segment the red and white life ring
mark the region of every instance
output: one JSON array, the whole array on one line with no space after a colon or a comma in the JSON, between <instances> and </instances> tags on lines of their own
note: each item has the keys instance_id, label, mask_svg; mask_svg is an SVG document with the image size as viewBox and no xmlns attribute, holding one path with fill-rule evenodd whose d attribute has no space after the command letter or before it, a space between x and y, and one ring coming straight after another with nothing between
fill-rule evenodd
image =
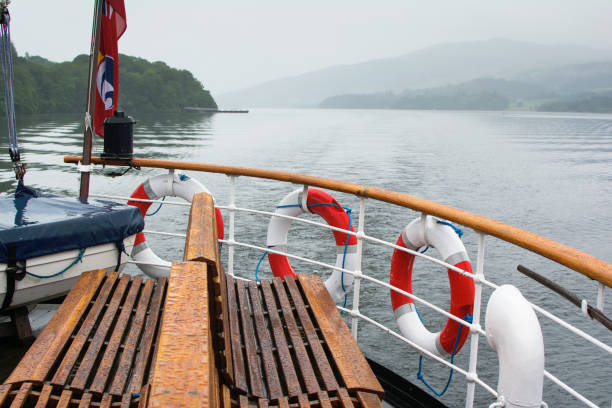
<instances>
[{"instance_id":1,"label":"red and white life ring","mask_svg":"<svg viewBox=\"0 0 612 408\"><path fill-rule=\"evenodd\" d=\"M150 178L138 186L129 198L155 200L167 196L172 196L179 197L188 202L192 202L193 196L198 193L205 192L212 195L209 190L198 181L186 175L179 172L174 172L174 174L159 175ZM171 263L160 258L152 251L147 244L145 235L142 232L137 234L131 256L143 272L150 277L155 278L165 277L169 276L169 270ZM148 202L132 201L128 201L128 205L138 207L143 217L143 219L152 203ZM215 209L217 225L218 238L223 240L224 234L224 229L222 216L219 209Z\"/></svg>"},{"instance_id":2,"label":"red and white life ring","mask_svg":"<svg viewBox=\"0 0 612 408\"><path fill-rule=\"evenodd\" d=\"M424 348L435 355L442 357L449 356L457 343L455 352L460 351L470 331L464 327L457 338L461 324L449 318L441 332L431 333L423 324L416 311L413 299L391 290L391 300L396 321L403 336ZM431 216L417 218L407 225L398 238L396 245L415 250L421 247L428 246L435 248L440 254L442 259L447 263L465 271L472 273L472 267L465 248L460 238L450 226L439 222ZM450 313L460 318L472 314L474 297L474 280L448 268L448 274L450 285ZM412 275L415 255L395 249L392 257L390 279L390 284L409 293L413 293L412 288Z\"/></svg>"},{"instance_id":3,"label":"red and white life ring","mask_svg":"<svg viewBox=\"0 0 612 408\"><path fill-rule=\"evenodd\" d=\"M331 195L319 189L309 187L306 199L303 198L304 191L300 189L294 191L283 198L277 207L275 214L297 217L301 214L308 212L319 215L331 226L354 231L350 216ZM333 234L335 239L337 251L336 266L349 270L355 270L357 265L357 240L355 236L333 230ZM268 248L286 252L288 233L292 220L285 218L273 216L270 221L267 233L267 244ZM353 275L334 270L331 275L325 282L326 287L335 301L340 303L345 297L345 291L351 287L353 282ZM278 277L296 276L287 256L269 253L268 258L273 274Z\"/></svg>"}]
</instances>

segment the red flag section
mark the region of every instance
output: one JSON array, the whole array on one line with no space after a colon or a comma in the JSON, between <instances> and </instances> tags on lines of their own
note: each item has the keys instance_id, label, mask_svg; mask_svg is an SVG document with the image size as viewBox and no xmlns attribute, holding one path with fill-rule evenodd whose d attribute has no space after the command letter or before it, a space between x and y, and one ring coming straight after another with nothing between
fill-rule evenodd
<instances>
[{"instance_id":1,"label":"red flag section","mask_svg":"<svg viewBox=\"0 0 612 408\"><path fill-rule=\"evenodd\" d=\"M96 86L97 89L95 101L94 116L94 130L100 137L104 137L104 127L103 122L106 117L112 116L117 107L119 82L118 51L118 40L122 35L126 28L126 21L124 0L102 0L102 9L100 35L100 42L97 65Z\"/></svg>"}]
</instances>

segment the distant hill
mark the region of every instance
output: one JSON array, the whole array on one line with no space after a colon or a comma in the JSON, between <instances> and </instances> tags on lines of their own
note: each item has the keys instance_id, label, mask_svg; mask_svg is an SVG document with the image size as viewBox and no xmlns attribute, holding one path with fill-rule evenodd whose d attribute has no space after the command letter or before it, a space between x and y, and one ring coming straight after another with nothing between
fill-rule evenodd
<instances>
[{"instance_id":1,"label":"distant hill","mask_svg":"<svg viewBox=\"0 0 612 408\"><path fill-rule=\"evenodd\" d=\"M607 113L612 113L612 91L607 92L586 94L587 95L579 95L564 97L557 100L545 102L536 107L536 110L540 111L557 112L584 112Z\"/></svg>"},{"instance_id":2,"label":"distant hill","mask_svg":"<svg viewBox=\"0 0 612 408\"><path fill-rule=\"evenodd\" d=\"M573 65L541 70L535 70L518 74L522 81L493 78L482 78L458 84L432 88L407 90L400 93L387 92L383 93L340 95L324 99L319 106L323 108L400 109L444 109L467 110L492 110L523 109L546 111L612 112L612 62Z\"/></svg>"},{"instance_id":3,"label":"distant hill","mask_svg":"<svg viewBox=\"0 0 612 408\"><path fill-rule=\"evenodd\" d=\"M574 94L584 92L594 92L612 90L612 57L610 61L591 63L559 66L547 69L531 70L517 74L514 78L519 81L545 87L556 93L563 94Z\"/></svg>"},{"instance_id":4,"label":"distant hill","mask_svg":"<svg viewBox=\"0 0 612 408\"><path fill-rule=\"evenodd\" d=\"M450 84L455 84L486 77L513 79L522 72L550 69L560 66L612 60L612 51L604 51L578 46L556 45L544 45L500 39L493 40L440 44L393 58L380 59L348 65L339 65L299 75L266 82L249 88L224 94L217 98L222 105L256 107L284 107L317 106L322 100L336 95L353 94L378 94L388 92L401 92L406 89L418 89L438 87Z\"/></svg>"},{"instance_id":5,"label":"distant hill","mask_svg":"<svg viewBox=\"0 0 612 408\"><path fill-rule=\"evenodd\" d=\"M524 100L549 98L553 95L547 89L522 82L491 78L482 78L455 85L423 89L409 90L399 93L378 93L366 95L341 95L325 99L319 106L323 108L350 108L409 109L486 110L503 110L509 108L515 101Z\"/></svg>"},{"instance_id":6,"label":"distant hill","mask_svg":"<svg viewBox=\"0 0 612 408\"><path fill-rule=\"evenodd\" d=\"M86 102L89 59L88 55L79 55L73 61L56 63L37 56L18 57L14 50L14 70L15 106L17 114L46 113L76 113L84 111ZM211 108L217 108L217 104L209 93L189 71L173 69L162 62L149 62L143 59L120 54L120 78L119 109L129 112L181 112L185 106L195 106ZM0 98L2 106L4 101Z\"/></svg>"}]
</instances>

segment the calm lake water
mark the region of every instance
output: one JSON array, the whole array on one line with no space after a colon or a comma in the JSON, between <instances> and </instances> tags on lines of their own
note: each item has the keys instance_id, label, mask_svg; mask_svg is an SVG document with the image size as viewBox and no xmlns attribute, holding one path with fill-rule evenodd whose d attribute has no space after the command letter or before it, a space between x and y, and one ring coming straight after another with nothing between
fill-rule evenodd
<instances>
[{"instance_id":1,"label":"calm lake water","mask_svg":"<svg viewBox=\"0 0 612 408\"><path fill-rule=\"evenodd\" d=\"M256 110L248 114L186 115L137 117L135 151L138 156L294 171L388 189L448 204L535 232L612 262L612 115L493 112L459 112L348 110ZM598 323L585 320L576 307L515 271L519 263L538 271L595 303L597 286L585 277L489 237L486 242L485 275L494 282L515 284L529 300L554 311L558 315L611 345L612 335ZM19 136L28 166L27 184L48 192L77 195L79 179L74 166L63 164L63 154L81 154L82 120L77 116L19 118ZM612 395L612 358L540 316L545 339L546 369L601 406L610 406ZM385 364L415 383L419 356L394 339L361 322L359 335L366 355ZM297 186L240 177L237 181L237 205L272 211L280 200ZM419 214L404 209L368 201L365 233L394 242L402 228ZM333 264L336 252L329 232L295 224L290 231L289 250ZM448 285L445 270L417 261L414 276L415 293L432 299L442 307L448 307ZM97 168L92 183L93 193L129 195L143 180L162 171L146 169L130 172L119 178L104 177L111 169ZM365 282L362 286L361 311L396 330L388 291ZM238 214L236 240L264 246L268 219L261 216ZM387 281L392 251L366 242L363 272ZM147 218L147 228L182 232L186 229L187 210L165 205L157 215ZM495 388L497 383L498 359L481 337L478 375ZM220 205L228 203L229 191L226 175L191 174L211 190ZM158 255L170 260L182 258L182 241L151 236L147 239ZM551 408L580 406L576 400L545 379L545 400ZM237 274L252 278L261 253L241 250L237 257ZM450 407L464 407L465 379L457 374L443 400ZM440 390L445 384L449 371L432 361L424 362L425 377ZM1 159L0 192L11 194L15 185L7 153ZM421 316L431 330L440 330L445 319L421 306ZM466 229L463 240L475 264L477 234ZM488 406L493 400L487 392L477 387L476 406ZM358 199L334 193L339 202L358 211ZM455 358L456 364L467 369L469 344ZM328 273L308 265L292 262L298 272ZM259 271L260 276L272 276L265 261ZM606 310L612 312L612 292L608 291ZM6 129L2 127L3 148L6 152ZM102 144L96 141L95 152L100 153ZM485 290L485 304L491 291Z\"/></svg>"}]
</instances>

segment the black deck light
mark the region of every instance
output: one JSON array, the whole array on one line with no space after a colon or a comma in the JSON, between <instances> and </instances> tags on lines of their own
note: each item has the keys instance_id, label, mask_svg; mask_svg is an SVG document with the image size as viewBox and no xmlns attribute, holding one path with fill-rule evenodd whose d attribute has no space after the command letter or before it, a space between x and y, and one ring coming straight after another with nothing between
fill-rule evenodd
<instances>
[{"instance_id":1,"label":"black deck light","mask_svg":"<svg viewBox=\"0 0 612 408\"><path fill-rule=\"evenodd\" d=\"M120 111L115 111L113 116L109 117L104 120L104 150L101 156L103 159L114 160L121 160L130 161L133 157L133 127L136 122L131 116L125 117L124 112Z\"/></svg>"}]
</instances>

